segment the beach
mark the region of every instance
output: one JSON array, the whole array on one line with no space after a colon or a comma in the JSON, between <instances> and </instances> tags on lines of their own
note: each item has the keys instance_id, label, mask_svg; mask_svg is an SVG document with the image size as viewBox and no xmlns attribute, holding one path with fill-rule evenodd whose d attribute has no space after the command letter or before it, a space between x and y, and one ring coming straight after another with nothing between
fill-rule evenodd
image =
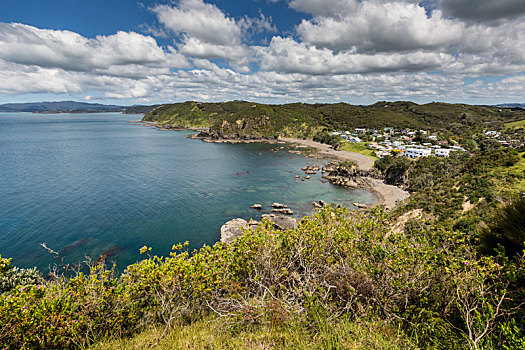
<instances>
[{"instance_id":1,"label":"beach","mask_svg":"<svg viewBox=\"0 0 525 350\"><path fill-rule=\"evenodd\" d=\"M365 155L349 151L341 151L335 150L329 145L320 143L312 140L308 140L293 138L280 138L279 140L292 144L297 144L317 149L319 153L324 156L331 157L341 160L354 162L360 170L367 171L372 170L374 162L371 158ZM378 195L379 199L378 205L383 205L389 210L394 208L398 202L402 202L409 197L409 193L406 191L396 186L386 184L381 180L370 177L363 177L359 184L372 191Z\"/></svg>"}]
</instances>

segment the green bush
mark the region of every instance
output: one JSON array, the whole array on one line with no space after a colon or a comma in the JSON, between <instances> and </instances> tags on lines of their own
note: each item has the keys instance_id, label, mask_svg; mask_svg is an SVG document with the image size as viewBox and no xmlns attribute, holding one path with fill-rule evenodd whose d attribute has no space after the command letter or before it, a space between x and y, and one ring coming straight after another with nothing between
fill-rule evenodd
<instances>
[{"instance_id":1,"label":"green bush","mask_svg":"<svg viewBox=\"0 0 525 350\"><path fill-rule=\"evenodd\" d=\"M300 221L297 228L285 232L275 229L267 220L254 231L250 229L230 244L218 243L191 253L186 250L187 244L175 245L170 256L165 258L152 256L131 266L120 276L100 265L93 266L88 274L79 273L72 279L61 278L39 284L18 287L0 296L0 344L7 348L82 348L107 337L118 338L132 334L146 325L163 325L164 333L178 325L217 315L231 324L249 328L265 323L276 326L284 324L290 319L308 319L322 315L343 315L350 319L380 319L389 324L398 326L421 346L441 346L466 347L471 340L465 333L471 315L461 312L470 301L482 302L477 309L482 313L474 327L488 323L494 337L502 333L497 324L511 303L503 305L494 315L495 300L506 287L522 290L510 283L517 278L516 262L488 258L478 259L472 253L465 236L439 228L413 225L407 234L392 232L388 214L380 208L352 214L346 208L329 206ZM505 293L506 300L518 300L519 293ZM491 341L491 334L482 334L480 339ZM144 247L140 252L150 254L150 249Z\"/></svg>"},{"instance_id":2,"label":"green bush","mask_svg":"<svg viewBox=\"0 0 525 350\"><path fill-rule=\"evenodd\" d=\"M489 226L481 235L481 251L488 254L495 254L500 246L504 248L507 256L515 256L523 253L525 246L525 197L519 197L502 206L494 213L489 221Z\"/></svg>"}]
</instances>

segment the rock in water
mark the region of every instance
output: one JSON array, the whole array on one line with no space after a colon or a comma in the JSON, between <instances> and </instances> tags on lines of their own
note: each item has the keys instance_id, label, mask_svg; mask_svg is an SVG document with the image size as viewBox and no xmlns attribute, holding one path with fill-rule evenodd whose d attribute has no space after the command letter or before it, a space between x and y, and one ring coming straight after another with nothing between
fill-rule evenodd
<instances>
[{"instance_id":1,"label":"rock in water","mask_svg":"<svg viewBox=\"0 0 525 350\"><path fill-rule=\"evenodd\" d=\"M276 209L288 208L288 206L280 203L273 203L271 206Z\"/></svg>"},{"instance_id":2,"label":"rock in water","mask_svg":"<svg viewBox=\"0 0 525 350\"><path fill-rule=\"evenodd\" d=\"M296 227L297 220L295 218L289 217L283 215L269 214L263 214L263 219L266 218L274 225L277 229L284 230L292 229Z\"/></svg>"},{"instance_id":3,"label":"rock in water","mask_svg":"<svg viewBox=\"0 0 525 350\"><path fill-rule=\"evenodd\" d=\"M360 209L365 209L369 208L369 206L365 204L355 202L351 204L355 205L354 206Z\"/></svg>"},{"instance_id":4,"label":"rock in water","mask_svg":"<svg viewBox=\"0 0 525 350\"><path fill-rule=\"evenodd\" d=\"M289 215L293 215L293 211L289 208L283 208L279 209L272 209L271 212L283 214Z\"/></svg>"},{"instance_id":5,"label":"rock in water","mask_svg":"<svg viewBox=\"0 0 525 350\"><path fill-rule=\"evenodd\" d=\"M261 208L262 210L262 205L260 204L253 204L253 205L249 207L251 208L260 210Z\"/></svg>"},{"instance_id":6,"label":"rock in water","mask_svg":"<svg viewBox=\"0 0 525 350\"><path fill-rule=\"evenodd\" d=\"M230 243L237 237L241 235L246 227L248 227L248 223L246 220L239 218L226 222L221 228L221 242L226 243Z\"/></svg>"}]
</instances>

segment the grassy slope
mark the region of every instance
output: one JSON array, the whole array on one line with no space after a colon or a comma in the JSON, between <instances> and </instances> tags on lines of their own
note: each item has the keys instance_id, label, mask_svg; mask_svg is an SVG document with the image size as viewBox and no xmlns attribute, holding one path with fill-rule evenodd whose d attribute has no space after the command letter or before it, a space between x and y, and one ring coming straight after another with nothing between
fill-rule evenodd
<instances>
[{"instance_id":1,"label":"grassy slope","mask_svg":"<svg viewBox=\"0 0 525 350\"><path fill-rule=\"evenodd\" d=\"M520 152L519 155L518 162L514 165L506 167L501 166L490 170L490 174L491 180L498 192L503 193L513 193L517 191L525 191L525 152Z\"/></svg>"},{"instance_id":2,"label":"grassy slope","mask_svg":"<svg viewBox=\"0 0 525 350\"><path fill-rule=\"evenodd\" d=\"M505 124L505 128L521 128L525 127L525 120L521 120L517 121L508 123Z\"/></svg>"},{"instance_id":3,"label":"grassy slope","mask_svg":"<svg viewBox=\"0 0 525 350\"><path fill-rule=\"evenodd\" d=\"M378 159L378 158L373 150L369 149L364 142L359 143L341 142L339 149L347 151L349 151L362 154L367 156L373 159L374 161Z\"/></svg>"},{"instance_id":4,"label":"grassy slope","mask_svg":"<svg viewBox=\"0 0 525 350\"><path fill-rule=\"evenodd\" d=\"M427 129L468 138L473 132L485 129L501 129L505 123L525 119L525 111L500 110L493 107L438 103L419 105L409 102L381 102L368 106L355 106L344 103L330 104L307 104L299 103L283 105L267 105L242 101L233 101L224 103L206 103L188 102L161 106L143 117L145 121L155 121L180 126L188 126L211 127L213 131L229 135L246 134L271 137L276 136L305 137L310 138L321 130L353 129L358 127L379 128L390 126L397 128Z\"/></svg>"},{"instance_id":5,"label":"grassy slope","mask_svg":"<svg viewBox=\"0 0 525 350\"><path fill-rule=\"evenodd\" d=\"M164 328L150 328L139 334L129 339L121 339L107 340L93 346L92 350L129 349L143 349L147 348L160 349L289 349L385 349L417 349L415 345L409 341L405 335L394 328L379 322L355 321L345 319L329 321L325 316L316 321L308 324L298 322L284 326L263 326L227 327L215 319L209 318L198 321L190 325L177 326L162 337Z\"/></svg>"}]
</instances>

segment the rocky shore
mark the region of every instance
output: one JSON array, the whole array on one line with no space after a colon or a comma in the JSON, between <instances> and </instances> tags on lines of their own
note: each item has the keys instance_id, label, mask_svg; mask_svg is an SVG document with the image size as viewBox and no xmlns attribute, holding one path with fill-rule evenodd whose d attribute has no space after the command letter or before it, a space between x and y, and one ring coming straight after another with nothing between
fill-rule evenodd
<instances>
[{"instance_id":1,"label":"rocky shore","mask_svg":"<svg viewBox=\"0 0 525 350\"><path fill-rule=\"evenodd\" d=\"M226 134L210 132L209 130L203 130L197 134L190 135L189 137L193 139L198 139L210 143L229 143L233 144L248 143L267 143L274 144L285 143L277 138L272 138L254 135L242 134Z\"/></svg>"},{"instance_id":2,"label":"rocky shore","mask_svg":"<svg viewBox=\"0 0 525 350\"><path fill-rule=\"evenodd\" d=\"M334 150L331 146L311 140L292 138L267 137L245 132L246 126L241 120L229 125L228 129L232 133L225 133L211 132L210 128L184 127L154 122L135 121L139 125L156 127L160 130L190 130L199 132L188 137L212 143L230 143L234 144L247 143L291 144L295 146L297 150L289 150L289 152L299 154L307 151L309 157L318 159L329 158L341 161L348 161L352 166L347 165L341 166L336 162L331 162L323 167L323 178L335 185L343 186L351 188L363 188L373 192L380 198L377 204L383 205L388 209L392 209L400 202L408 198L409 193L398 187L385 184L381 179L375 178L372 172L374 161L369 157L355 152ZM296 176L305 181L311 178L310 174L314 174L321 170L318 166L310 166L302 169L308 175L304 177ZM365 207L357 203L356 207ZM312 154L311 149L317 150Z\"/></svg>"},{"instance_id":3,"label":"rocky shore","mask_svg":"<svg viewBox=\"0 0 525 350\"><path fill-rule=\"evenodd\" d=\"M326 164L323 168L323 178L331 182L332 184L352 188L361 188L369 190L375 193L380 198L377 204L383 205L388 209L393 209L398 203L403 201L409 197L409 193L399 187L385 184L383 180L377 177L373 170L373 160L369 157L358 153L347 151L339 151L335 150L328 145L309 140L290 138L280 138L285 142L305 147L316 149L318 153L313 155L313 158L327 158L335 160ZM357 203L356 207L364 207L364 205Z\"/></svg>"}]
</instances>

